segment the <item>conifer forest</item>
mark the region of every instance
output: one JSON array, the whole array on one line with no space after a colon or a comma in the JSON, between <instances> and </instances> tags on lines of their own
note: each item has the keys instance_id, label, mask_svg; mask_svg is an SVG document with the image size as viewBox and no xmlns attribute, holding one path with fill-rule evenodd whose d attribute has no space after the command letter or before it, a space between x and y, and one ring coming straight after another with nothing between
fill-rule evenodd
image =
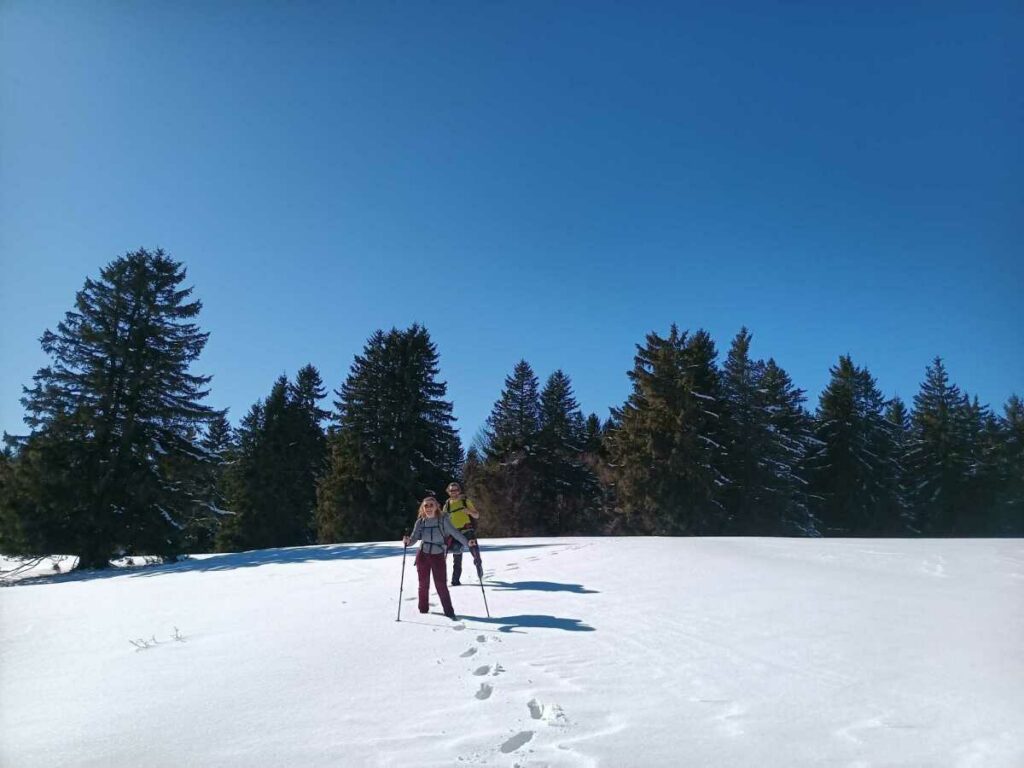
<instances>
[{"instance_id":1,"label":"conifer forest","mask_svg":"<svg viewBox=\"0 0 1024 768\"><path fill-rule=\"evenodd\" d=\"M482 511L480 536L601 535L864 537L991 537L1024 535L1024 402L1014 393L996 410L959 388L940 356L922 363L923 377L912 403L886 397L865 361L838 356L817 402L811 402L778 360L752 358L752 329L742 328L721 346L703 329L655 329L637 343L634 359L622 361L632 392L605 415L582 413L568 371L557 370L542 382L527 360L513 361L483 430L467 445L460 442L439 356L426 326L367 330L368 339L342 381L326 381L314 363L275 381L236 423L204 402L216 383L200 372L207 335L201 326L201 303L187 283L185 266L160 250L139 250L115 259L86 281L63 317L40 337L48 365L24 376L25 434L6 435L0 463L0 552L22 555L76 554L83 567L104 567L116 556L143 554L172 559L187 553L398 539L412 521L419 499L457 478Z\"/></svg>"}]
</instances>

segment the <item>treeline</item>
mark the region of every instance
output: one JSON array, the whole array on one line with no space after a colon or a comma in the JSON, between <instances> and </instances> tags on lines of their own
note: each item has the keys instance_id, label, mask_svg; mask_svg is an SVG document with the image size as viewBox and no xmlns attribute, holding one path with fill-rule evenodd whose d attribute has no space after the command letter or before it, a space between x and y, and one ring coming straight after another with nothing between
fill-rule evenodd
<instances>
[{"instance_id":1,"label":"treeline","mask_svg":"<svg viewBox=\"0 0 1024 768\"><path fill-rule=\"evenodd\" d=\"M318 369L308 364L291 380L282 376L233 428L224 413L203 405L211 378L190 373L208 338L195 322L202 306L185 286L185 268L162 252L139 250L109 264L77 294L74 309L40 340L52 363L38 371L23 398L30 435L6 438L0 465L0 551L9 554L79 554L83 566L102 567L119 555L159 555L396 538L408 526L418 499L459 477L483 511L481 535L651 534L672 535L903 536L1024 536L1024 404L1014 395L998 415L953 385L940 358L934 359L912 404L884 397L870 372L845 356L839 359L813 413L807 409L804 393L775 361L751 358L749 331L739 331L722 362L710 334L671 329L665 337L651 332L637 350L630 376L633 393L605 420L581 412L568 374L556 370L542 385L528 363L520 360L508 377L481 434L463 455L434 344L423 326L374 332L326 409L327 392Z\"/></svg>"}]
</instances>

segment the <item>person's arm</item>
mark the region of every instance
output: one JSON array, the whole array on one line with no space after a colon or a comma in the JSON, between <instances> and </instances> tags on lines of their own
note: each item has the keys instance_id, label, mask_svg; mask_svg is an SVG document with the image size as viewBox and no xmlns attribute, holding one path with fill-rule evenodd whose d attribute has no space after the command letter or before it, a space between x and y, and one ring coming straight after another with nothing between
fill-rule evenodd
<instances>
[{"instance_id":1,"label":"person's arm","mask_svg":"<svg viewBox=\"0 0 1024 768\"><path fill-rule=\"evenodd\" d=\"M469 516L475 520L479 519L479 513L473 504L472 501L467 498L466 501L466 510Z\"/></svg>"},{"instance_id":2,"label":"person's arm","mask_svg":"<svg viewBox=\"0 0 1024 768\"><path fill-rule=\"evenodd\" d=\"M403 542L407 546L420 540L422 534L421 529L422 519L418 518L415 524L411 535L404 537Z\"/></svg>"}]
</instances>

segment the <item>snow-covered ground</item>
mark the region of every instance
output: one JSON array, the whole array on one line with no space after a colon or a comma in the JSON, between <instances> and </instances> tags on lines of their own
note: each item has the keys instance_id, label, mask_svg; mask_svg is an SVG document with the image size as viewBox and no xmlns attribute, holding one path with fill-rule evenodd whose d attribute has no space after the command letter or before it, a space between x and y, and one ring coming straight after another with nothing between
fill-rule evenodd
<instances>
[{"instance_id":1,"label":"snow-covered ground","mask_svg":"<svg viewBox=\"0 0 1024 768\"><path fill-rule=\"evenodd\" d=\"M20 766L612 766L1024 766L1024 540L859 540L588 538L485 541L489 620L475 579L452 592L462 623L415 611L416 573L408 558L401 623L395 623L403 548L393 543L310 547L202 557L173 565L26 580L0 591L0 765Z\"/></svg>"}]
</instances>

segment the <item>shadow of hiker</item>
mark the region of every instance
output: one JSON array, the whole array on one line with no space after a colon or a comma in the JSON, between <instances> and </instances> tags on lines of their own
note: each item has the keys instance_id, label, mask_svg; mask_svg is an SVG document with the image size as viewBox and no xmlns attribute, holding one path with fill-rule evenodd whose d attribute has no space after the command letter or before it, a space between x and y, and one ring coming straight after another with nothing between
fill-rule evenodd
<instances>
[{"instance_id":1,"label":"shadow of hiker","mask_svg":"<svg viewBox=\"0 0 1024 768\"><path fill-rule=\"evenodd\" d=\"M509 582L493 580L484 581L486 587L492 587L499 591L533 591L556 592L568 592L578 594L598 594L597 590L588 589L579 584L572 584L542 581L525 581Z\"/></svg>"},{"instance_id":2,"label":"shadow of hiker","mask_svg":"<svg viewBox=\"0 0 1024 768\"><path fill-rule=\"evenodd\" d=\"M546 615L522 615L498 617L481 617L462 614L461 619L488 624L495 624L502 625L498 628L498 632L523 634L523 632L517 632L516 629L527 628L558 629L557 630L591 632L596 630L579 619L563 618Z\"/></svg>"}]
</instances>

